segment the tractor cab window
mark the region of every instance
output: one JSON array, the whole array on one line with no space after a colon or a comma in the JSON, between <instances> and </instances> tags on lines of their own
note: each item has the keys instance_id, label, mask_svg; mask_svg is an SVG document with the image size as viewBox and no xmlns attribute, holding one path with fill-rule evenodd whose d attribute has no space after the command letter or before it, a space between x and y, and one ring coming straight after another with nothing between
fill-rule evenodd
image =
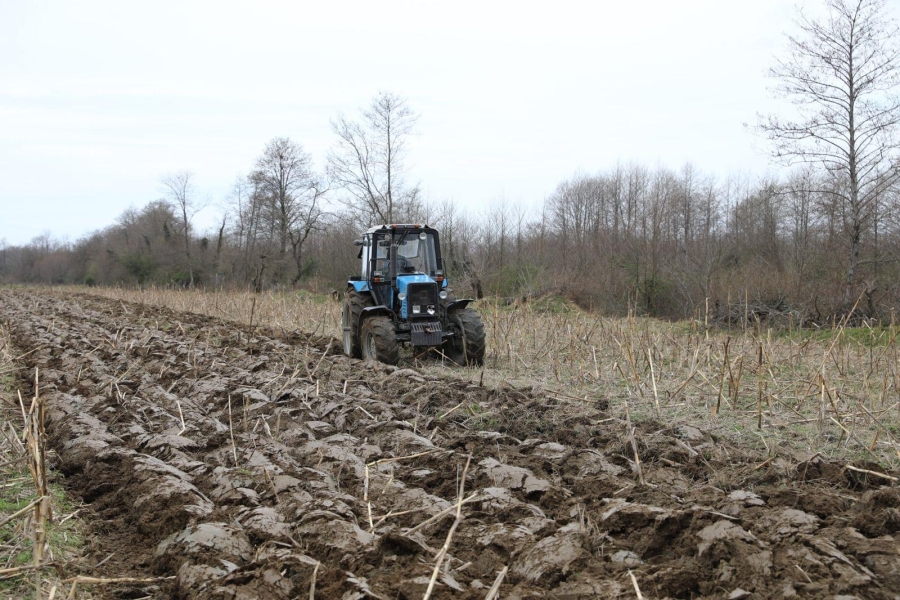
<instances>
[{"instance_id":1,"label":"tractor cab window","mask_svg":"<svg viewBox=\"0 0 900 600\"><path fill-rule=\"evenodd\" d=\"M419 273L433 275L437 267L434 237L431 233L412 231L402 238L402 242L398 247L398 256L405 258L406 266L405 271L411 273Z\"/></svg>"},{"instance_id":2,"label":"tractor cab window","mask_svg":"<svg viewBox=\"0 0 900 600\"><path fill-rule=\"evenodd\" d=\"M431 233L415 231L394 234L399 243L397 248L398 260L398 274L409 273L420 273L433 275L437 268L437 260L434 237ZM376 256L378 269L389 270L391 237L386 235L376 239Z\"/></svg>"},{"instance_id":3,"label":"tractor cab window","mask_svg":"<svg viewBox=\"0 0 900 600\"><path fill-rule=\"evenodd\" d=\"M386 237L378 239L377 243L376 258L379 260L385 260L389 257L390 239Z\"/></svg>"}]
</instances>

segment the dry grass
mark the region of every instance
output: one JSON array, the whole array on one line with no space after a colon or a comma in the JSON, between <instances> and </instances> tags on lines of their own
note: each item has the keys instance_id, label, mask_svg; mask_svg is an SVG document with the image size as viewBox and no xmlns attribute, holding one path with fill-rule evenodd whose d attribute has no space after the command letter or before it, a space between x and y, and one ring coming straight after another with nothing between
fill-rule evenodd
<instances>
[{"instance_id":1,"label":"dry grass","mask_svg":"<svg viewBox=\"0 0 900 600\"><path fill-rule=\"evenodd\" d=\"M873 460L891 469L900 465L900 389L897 327L848 329L836 324L832 329L816 331L776 331L760 326L742 331L720 331L705 326L702 320L674 324L646 318L608 318L584 312L558 299L512 307L481 300L476 306L483 318L489 341L485 371L451 370L427 361L413 366L461 378L541 387L550 399L574 402L608 402L612 415L624 417L627 403L633 421L657 421L660 427L690 424L756 447L770 454L807 457L815 452L839 460ZM104 289L90 289L96 295L221 317L250 327L261 325L340 338L341 303L329 297L302 292L273 292L258 294L246 292Z\"/></svg>"}]
</instances>

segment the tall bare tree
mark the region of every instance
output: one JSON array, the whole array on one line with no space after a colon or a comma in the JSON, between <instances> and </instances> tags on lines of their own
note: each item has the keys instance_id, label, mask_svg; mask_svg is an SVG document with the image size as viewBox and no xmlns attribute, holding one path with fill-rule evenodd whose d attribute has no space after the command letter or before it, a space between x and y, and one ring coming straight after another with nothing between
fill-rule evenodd
<instances>
[{"instance_id":1,"label":"tall bare tree","mask_svg":"<svg viewBox=\"0 0 900 600\"><path fill-rule=\"evenodd\" d=\"M333 183L347 193L345 201L349 208L358 214L361 221L389 223L416 209L419 192L418 185L407 186L404 178L407 141L413 132L418 116L401 96L388 92L379 92L359 121L350 120L342 114L332 121L332 128L338 139L328 158L328 173Z\"/></svg>"},{"instance_id":2,"label":"tall bare tree","mask_svg":"<svg viewBox=\"0 0 900 600\"><path fill-rule=\"evenodd\" d=\"M796 119L784 119L773 116L760 120L760 129L771 139L774 156L786 163L807 162L823 166L836 181L829 189L839 202L849 253L845 278L844 303L850 303L856 282L861 238L871 223L876 198L897 179L900 169L895 133L900 122L900 101L892 92L897 86L900 73L900 48L897 25L887 14L884 0L826 0L827 15L820 19L811 19L801 11L796 23L800 33L788 36L788 52L785 58L776 60L769 74L779 82L775 90L797 106Z\"/></svg>"},{"instance_id":3,"label":"tall bare tree","mask_svg":"<svg viewBox=\"0 0 900 600\"><path fill-rule=\"evenodd\" d=\"M198 200L196 186L194 181L195 175L189 170L183 170L165 175L160 181L164 193L165 201L171 205L180 218L180 232L183 238L183 246L189 278L188 285L193 287L194 281L194 271L190 246L191 222L196 213L203 209L206 205Z\"/></svg>"},{"instance_id":4,"label":"tall bare tree","mask_svg":"<svg viewBox=\"0 0 900 600\"><path fill-rule=\"evenodd\" d=\"M312 159L300 145L287 138L274 138L266 146L262 155L258 158L255 171L249 177L257 187L257 201L264 201L268 209L267 213L276 236L278 258L283 261L289 251L295 267L295 273L291 280L294 284L302 277L304 264L303 247L311 232L315 230L323 214L321 199L327 190L312 168Z\"/></svg>"}]
</instances>

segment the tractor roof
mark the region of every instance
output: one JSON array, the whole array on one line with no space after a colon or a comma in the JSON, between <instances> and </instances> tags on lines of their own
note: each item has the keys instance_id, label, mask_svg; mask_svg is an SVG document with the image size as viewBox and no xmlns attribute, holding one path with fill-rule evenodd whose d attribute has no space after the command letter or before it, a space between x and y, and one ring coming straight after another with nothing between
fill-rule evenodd
<instances>
[{"instance_id":1,"label":"tractor roof","mask_svg":"<svg viewBox=\"0 0 900 600\"><path fill-rule=\"evenodd\" d=\"M368 229L365 233L371 233L395 230L411 230L420 229L424 231L435 231L426 224L382 224L384 225L375 226Z\"/></svg>"}]
</instances>

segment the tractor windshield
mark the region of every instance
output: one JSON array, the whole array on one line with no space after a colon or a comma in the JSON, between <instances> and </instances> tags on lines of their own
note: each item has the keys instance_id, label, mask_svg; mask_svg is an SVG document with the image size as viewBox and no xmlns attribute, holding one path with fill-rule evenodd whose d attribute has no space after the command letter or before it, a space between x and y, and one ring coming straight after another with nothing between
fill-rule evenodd
<instances>
[{"instance_id":1,"label":"tractor windshield","mask_svg":"<svg viewBox=\"0 0 900 600\"><path fill-rule=\"evenodd\" d=\"M434 236L431 232L412 231L395 233L398 242L398 270L399 274L408 273L421 273L433 276L438 267ZM379 267L387 270L389 261L390 236L386 235L377 242L377 257Z\"/></svg>"}]
</instances>

